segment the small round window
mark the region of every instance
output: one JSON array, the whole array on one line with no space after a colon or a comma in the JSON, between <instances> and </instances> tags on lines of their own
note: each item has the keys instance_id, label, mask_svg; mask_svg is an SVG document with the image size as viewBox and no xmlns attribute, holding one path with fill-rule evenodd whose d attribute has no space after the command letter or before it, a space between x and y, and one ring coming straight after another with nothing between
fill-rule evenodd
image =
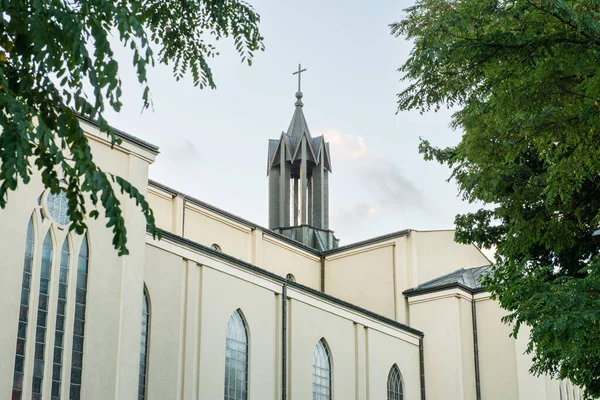
<instances>
[{"instance_id":1,"label":"small round window","mask_svg":"<svg viewBox=\"0 0 600 400\"><path fill-rule=\"evenodd\" d=\"M63 225L67 225L69 222L69 217L67 213L68 207L68 202L65 190L60 190L60 192L56 194L49 193L47 197L47 209L50 216L53 219L59 224Z\"/></svg>"},{"instance_id":2,"label":"small round window","mask_svg":"<svg viewBox=\"0 0 600 400\"><path fill-rule=\"evenodd\" d=\"M219 252L222 252L221 247L217 244L213 244L209 247L212 247L210 248Z\"/></svg>"}]
</instances>

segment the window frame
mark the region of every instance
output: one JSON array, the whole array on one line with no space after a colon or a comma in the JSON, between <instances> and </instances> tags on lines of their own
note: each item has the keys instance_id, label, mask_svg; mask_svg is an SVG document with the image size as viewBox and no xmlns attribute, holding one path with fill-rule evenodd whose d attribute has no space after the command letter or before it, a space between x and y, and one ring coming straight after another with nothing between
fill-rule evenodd
<instances>
[{"instance_id":1,"label":"window frame","mask_svg":"<svg viewBox=\"0 0 600 400\"><path fill-rule=\"evenodd\" d=\"M404 384L401 372L397 364L393 364L388 374L387 385L387 392L386 390L388 400L404 400Z\"/></svg>"},{"instance_id":2,"label":"window frame","mask_svg":"<svg viewBox=\"0 0 600 400\"><path fill-rule=\"evenodd\" d=\"M250 349L248 324L241 310L237 308L231 315L228 321L225 338L225 363L224 386L224 400L248 400L249 375L249 355ZM241 386L237 386L238 380L237 374L243 374L243 381ZM229 384L234 381L233 392ZM243 367L243 373L239 367L240 361ZM244 356L244 360L239 359L240 354ZM235 333L237 337L232 336ZM241 338L245 340L237 340Z\"/></svg>"},{"instance_id":3,"label":"window frame","mask_svg":"<svg viewBox=\"0 0 600 400\"><path fill-rule=\"evenodd\" d=\"M313 400L331 400L333 397L333 370L332 355L326 340L322 337L317 343L313 352L312 379L312 396ZM322 379L325 379L326 385L321 384ZM323 364L326 364L326 368L319 366ZM327 375L323 376L322 371L325 371ZM327 393L323 393L323 389L327 389ZM319 365L316 364L319 360ZM324 351L320 351L321 348Z\"/></svg>"},{"instance_id":4,"label":"window frame","mask_svg":"<svg viewBox=\"0 0 600 400\"><path fill-rule=\"evenodd\" d=\"M151 316L151 310L150 297L146 285L144 284L143 293L141 335L140 356L140 362L138 386L138 400L144 400L149 396L147 395L148 389L148 381L149 351ZM142 344L145 352L142 355ZM143 374L142 371L142 366L143 364ZM145 362L142 364L142 360Z\"/></svg>"}]
</instances>

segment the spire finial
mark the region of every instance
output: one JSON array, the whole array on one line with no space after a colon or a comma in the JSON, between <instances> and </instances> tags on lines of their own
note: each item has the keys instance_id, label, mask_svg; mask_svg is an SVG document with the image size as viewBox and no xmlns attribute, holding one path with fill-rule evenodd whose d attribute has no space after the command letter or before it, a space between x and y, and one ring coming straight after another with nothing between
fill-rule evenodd
<instances>
[{"instance_id":1,"label":"spire finial","mask_svg":"<svg viewBox=\"0 0 600 400\"><path fill-rule=\"evenodd\" d=\"M306 69L302 69L300 64L298 64L298 71L294 72L293 75L298 75L298 90L296 94L297 101L296 104L298 106L302 106L303 104L301 100L303 96L303 94L301 91L301 73L306 71Z\"/></svg>"}]
</instances>

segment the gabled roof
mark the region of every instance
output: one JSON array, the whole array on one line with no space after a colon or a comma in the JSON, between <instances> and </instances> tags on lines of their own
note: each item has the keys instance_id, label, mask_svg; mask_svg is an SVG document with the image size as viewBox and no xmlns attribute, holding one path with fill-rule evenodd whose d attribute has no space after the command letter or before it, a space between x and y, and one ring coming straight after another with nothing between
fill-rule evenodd
<instances>
[{"instance_id":1,"label":"gabled roof","mask_svg":"<svg viewBox=\"0 0 600 400\"><path fill-rule=\"evenodd\" d=\"M486 291L482 284L483 277L491 273L493 267L489 265L467 269L462 268L451 273L447 274L426 282L416 287L403 292L404 296L409 296L457 287L465 290L471 293Z\"/></svg>"},{"instance_id":2,"label":"gabled roof","mask_svg":"<svg viewBox=\"0 0 600 400\"><path fill-rule=\"evenodd\" d=\"M287 160L291 160L292 156L290 152L291 144L291 140L283 131L279 139L269 139L268 151L267 170L267 176L269 176L270 169L274 166L279 164L281 158L279 157L282 143L285 143L285 147L286 151L285 158Z\"/></svg>"},{"instance_id":3,"label":"gabled roof","mask_svg":"<svg viewBox=\"0 0 600 400\"><path fill-rule=\"evenodd\" d=\"M316 161L317 159L317 165L320 161L320 155L323 150L325 152L324 163L324 167L330 172L332 172L331 165L331 161L329 151L329 144L325 142L324 135L317 137L311 139L311 145L315 153Z\"/></svg>"},{"instance_id":4,"label":"gabled roof","mask_svg":"<svg viewBox=\"0 0 600 400\"><path fill-rule=\"evenodd\" d=\"M294 152L292 157L292 161L294 161L301 158L301 143L306 139L307 147L307 159L316 163L318 163L318 161L314 151L311 144L312 140L309 133L303 133L297 146Z\"/></svg>"},{"instance_id":5,"label":"gabled roof","mask_svg":"<svg viewBox=\"0 0 600 400\"><path fill-rule=\"evenodd\" d=\"M269 172L272 165L275 165L276 155L278 152L280 141L280 140L273 139L269 139L268 150L267 171L267 177L269 174Z\"/></svg>"}]
</instances>

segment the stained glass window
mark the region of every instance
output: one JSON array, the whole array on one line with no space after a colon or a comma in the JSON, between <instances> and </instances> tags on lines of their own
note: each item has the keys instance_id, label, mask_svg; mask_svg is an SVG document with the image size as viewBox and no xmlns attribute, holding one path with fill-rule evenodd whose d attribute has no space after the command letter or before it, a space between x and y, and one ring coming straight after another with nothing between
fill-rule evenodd
<instances>
[{"instance_id":1,"label":"stained glass window","mask_svg":"<svg viewBox=\"0 0 600 400\"><path fill-rule=\"evenodd\" d=\"M248 338L246 325L239 309L233 313L229 320L226 333L226 352L224 396L224 400L247 400L248 374Z\"/></svg>"},{"instance_id":2,"label":"stained glass window","mask_svg":"<svg viewBox=\"0 0 600 400\"><path fill-rule=\"evenodd\" d=\"M143 290L143 304L142 323L141 338L140 359L139 378L138 399L142 400L146 399L147 375L148 346L149 333L150 313L147 291Z\"/></svg>"},{"instance_id":3,"label":"stained glass window","mask_svg":"<svg viewBox=\"0 0 600 400\"><path fill-rule=\"evenodd\" d=\"M313 400L331 400L331 365L329 352L324 339L322 338L317 344L313 354Z\"/></svg>"},{"instance_id":4,"label":"stained glass window","mask_svg":"<svg viewBox=\"0 0 600 400\"><path fill-rule=\"evenodd\" d=\"M55 194L49 193L47 197L47 208L51 217L57 222L62 225L65 225L69 223L69 217L67 213L68 207L68 202L65 191L62 189L59 193Z\"/></svg>"},{"instance_id":5,"label":"stained glass window","mask_svg":"<svg viewBox=\"0 0 600 400\"><path fill-rule=\"evenodd\" d=\"M44 360L46 332L48 316L49 292L52 262L52 257L53 247L50 232L48 232L43 242L39 293L37 318L35 340L34 367L32 385L32 400L41 400L42 394L42 385L44 374L44 370L45 358Z\"/></svg>"},{"instance_id":6,"label":"stained glass window","mask_svg":"<svg viewBox=\"0 0 600 400\"><path fill-rule=\"evenodd\" d=\"M398 367L395 363L391 369L388 376L387 389L387 400L403 400L403 388L401 375Z\"/></svg>"},{"instance_id":7,"label":"stained glass window","mask_svg":"<svg viewBox=\"0 0 600 400\"><path fill-rule=\"evenodd\" d=\"M61 377L62 371L62 363L64 352L64 338L67 297L69 266L70 257L69 244L67 239L65 239L61 253L58 290L58 297L56 317L55 338L53 360L52 379L51 400L60 400Z\"/></svg>"},{"instance_id":8,"label":"stained glass window","mask_svg":"<svg viewBox=\"0 0 600 400\"><path fill-rule=\"evenodd\" d=\"M84 331L87 287L88 265L88 249L87 236L85 234L78 257L77 270L75 308L71 367L69 400L79 400L81 395L81 384L83 360Z\"/></svg>"},{"instance_id":9,"label":"stained glass window","mask_svg":"<svg viewBox=\"0 0 600 400\"><path fill-rule=\"evenodd\" d=\"M27 329L29 308L33 255L34 243L33 220L30 219L27 229L25 251L20 305L17 340L16 349L13 384L12 395L12 400L18 400L22 397L25 354L25 348Z\"/></svg>"}]
</instances>

